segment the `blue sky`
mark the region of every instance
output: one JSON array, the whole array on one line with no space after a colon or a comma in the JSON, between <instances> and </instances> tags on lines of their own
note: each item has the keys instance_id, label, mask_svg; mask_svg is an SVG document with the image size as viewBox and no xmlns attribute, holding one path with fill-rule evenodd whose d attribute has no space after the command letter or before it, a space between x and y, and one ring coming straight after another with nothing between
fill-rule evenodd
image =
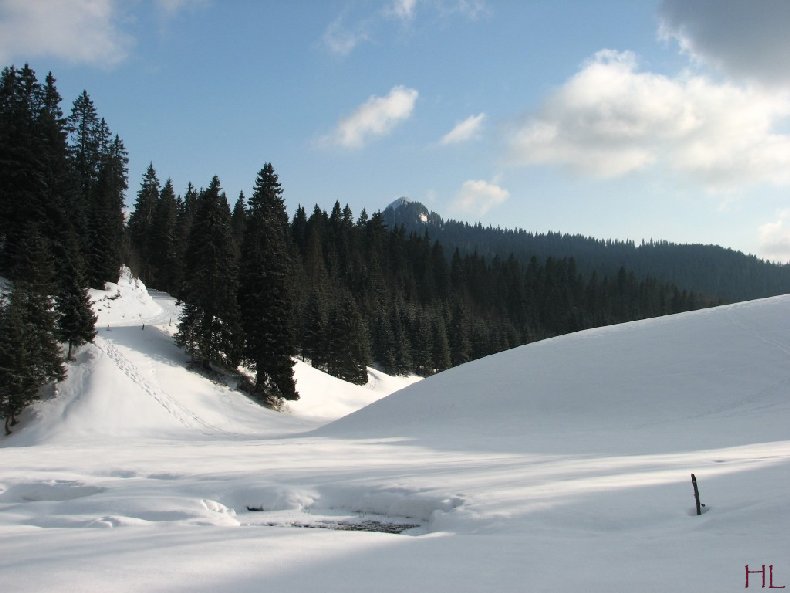
<instances>
[{"instance_id":1,"label":"blue sky","mask_svg":"<svg viewBox=\"0 0 790 593\"><path fill-rule=\"evenodd\" d=\"M324 1L180 0L0 0L0 63L30 63L41 77L53 70L66 108L84 87L112 129L124 139L130 154L130 204L149 162L182 193L188 181L203 187L217 174L232 202L242 189L248 195L262 163L272 162L283 184L288 207L348 203L354 212L379 210L399 195L419 200L446 217L541 232L551 230L608 238L721 244L776 261L790 261L790 67L790 4L784 0L328 0Z\"/></svg>"}]
</instances>

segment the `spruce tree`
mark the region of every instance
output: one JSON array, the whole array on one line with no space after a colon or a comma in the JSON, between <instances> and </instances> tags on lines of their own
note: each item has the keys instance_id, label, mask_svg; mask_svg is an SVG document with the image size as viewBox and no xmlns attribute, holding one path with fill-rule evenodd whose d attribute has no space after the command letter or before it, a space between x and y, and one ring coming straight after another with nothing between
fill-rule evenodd
<instances>
[{"instance_id":1,"label":"spruce tree","mask_svg":"<svg viewBox=\"0 0 790 593\"><path fill-rule=\"evenodd\" d=\"M98 177L93 193L88 214L89 240L89 251L87 264L88 282L94 288L103 289L105 282L117 282L122 262L122 242L124 231L123 209L124 193L127 188L127 174L128 156L120 137L116 135L111 141L109 137L103 147L100 159Z\"/></svg>"},{"instance_id":2,"label":"spruce tree","mask_svg":"<svg viewBox=\"0 0 790 593\"><path fill-rule=\"evenodd\" d=\"M172 286L171 290L173 295L182 300L185 277L185 262L189 238L194 218L197 200L197 193L191 183L189 183L183 200L177 199L177 213L175 229L174 246L175 256L173 270Z\"/></svg>"},{"instance_id":3,"label":"spruce tree","mask_svg":"<svg viewBox=\"0 0 790 593\"><path fill-rule=\"evenodd\" d=\"M195 211L186 252L185 273L182 295L185 304L176 336L176 343L185 348L204 369L209 369L213 362L226 367L234 368L239 364L243 340L237 298L237 267L230 226L230 213L225 195L221 191L219 179L215 176L206 190L202 191L196 201Z\"/></svg>"},{"instance_id":4,"label":"spruce tree","mask_svg":"<svg viewBox=\"0 0 790 593\"><path fill-rule=\"evenodd\" d=\"M78 270L73 268L61 270L58 280L57 293L55 299L55 310L57 314L57 338L68 344L67 361L73 360L73 348L92 341L96 334L95 324L97 319L92 307L87 289Z\"/></svg>"},{"instance_id":5,"label":"spruce tree","mask_svg":"<svg viewBox=\"0 0 790 593\"><path fill-rule=\"evenodd\" d=\"M444 317L439 310L432 317L432 355L433 367L436 372L440 372L449 368L452 366L451 354Z\"/></svg>"},{"instance_id":6,"label":"spruce tree","mask_svg":"<svg viewBox=\"0 0 790 593\"><path fill-rule=\"evenodd\" d=\"M368 333L356 304L350 295L343 295L330 315L329 326L329 340L328 373L339 378L362 386L367 383L367 366L370 362L370 350L368 342Z\"/></svg>"},{"instance_id":7,"label":"spruce tree","mask_svg":"<svg viewBox=\"0 0 790 593\"><path fill-rule=\"evenodd\" d=\"M105 120L99 117L93 102L87 92L83 92L74 102L71 114L66 121L69 137L68 153L70 165L76 180L76 189L69 205L70 215L79 238L86 278L90 285L97 288L103 288L106 281L117 282L123 251L123 212L124 194L128 184L127 174L128 156L120 137L112 134Z\"/></svg>"},{"instance_id":8,"label":"spruce tree","mask_svg":"<svg viewBox=\"0 0 790 593\"><path fill-rule=\"evenodd\" d=\"M4 417L6 434L10 433L19 413L36 398L39 387L50 382L63 380L65 372L59 347L54 336L55 322L50 300L35 289L33 285L22 281L17 281L7 303L0 303L0 412Z\"/></svg>"},{"instance_id":9,"label":"spruce tree","mask_svg":"<svg viewBox=\"0 0 790 593\"><path fill-rule=\"evenodd\" d=\"M231 226L235 244L239 250L241 249L246 223L246 217L245 198L242 190L233 207L231 218Z\"/></svg>"},{"instance_id":10,"label":"spruce tree","mask_svg":"<svg viewBox=\"0 0 790 593\"><path fill-rule=\"evenodd\" d=\"M18 415L34 398L40 384L34 372L33 353L27 338L28 329L20 302L21 295L17 294L16 299L12 293L11 302L0 298L0 415L4 417L5 435L11 434L11 427L16 424Z\"/></svg>"},{"instance_id":11,"label":"spruce tree","mask_svg":"<svg viewBox=\"0 0 790 593\"><path fill-rule=\"evenodd\" d=\"M147 284L151 282L153 273L151 241L156 211L160 196L160 186L154 166L150 162L138 191L133 210L129 217L128 227L131 247L135 258L137 275Z\"/></svg>"},{"instance_id":12,"label":"spruce tree","mask_svg":"<svg viewBox=\"0 0 790 593\"><path fill-rule=\"evenodd\" d=\"M149 233L148 246L151 281L151 286L157 289L170 292L176 289L175 279L177 272L176 231L178 211L178 203L171 180L167 179L160 193L159 199L156 205Z\"/></svg>"},{"instance_id":13,"label":"spruce tree","mask_svg":"<svg viewBox=\"0 0 790 593\"><path fill-rule=\"evenodd\" d=\"M304 310L300 353L310 361L312 367L326 371L328 362L328 344L329 336L327 299L320 290L314 290L310 293Z\"/></svg>"},{"instance_id":14,"label":"spruce tree","mask_svg":"<svg viewBox=\"0 0 790 593\"><path fill-rule=\"evenodd\" d=\"M288 232L288 220L282 195L282 188L271 164L267 162L258 174L247 212L246 225L241 251L239 286L239 298L246 341L245 358L256 371L256 390L264 398L276 404L279 399L298 400L293 373L293 357L297 352L293 310L294 290L292 283L292 266Z\"/></svg>"},{"instance_id":15,"label":"spruce tree","mask_svg":"<svg viewBox=\"0 0 790 593\"><path fill-rule=\"evenodd\" d=\"M472 350L470 338L470 326L469 315L466 307L461 300L456 300L452 306L449 336L448 336L450 348L451 366L457 366L463 364L471 360Z\"/></svg>"}]
</instances>

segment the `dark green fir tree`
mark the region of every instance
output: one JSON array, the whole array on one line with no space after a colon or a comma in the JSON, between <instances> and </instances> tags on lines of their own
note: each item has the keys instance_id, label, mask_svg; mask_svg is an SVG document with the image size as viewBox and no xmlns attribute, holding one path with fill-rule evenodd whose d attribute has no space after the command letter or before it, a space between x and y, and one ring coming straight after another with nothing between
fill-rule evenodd
<instances>
[{"instance_id":1,"label":"dark green fir tree","mask_svg":"<svg viewBox=\"0 0 790 593\"><path fill-rule=\"evenodd\" d=\"M292 400L298 399L293 372L293 357L297 354L295 321L293 308L294 292L292 281L292 265L288 231L288 220L282 195L283 190L271 163L266 163L258 174L253 193L249 200L244 237L241 249L239 284L239 300L246 339L245 358L256 371L256 390L263 399L275 404L281 399Z\"/></svg>"},{"instance_id":2,"label":"dark green fir tree","mask_svg":"<svg viewBox=\"0 0 790 593\"><path fill-rule=\"evenodd\" d=\"M357 306L350 295L344 295L330 315L329 326L329 337L328 369L329 374L349 382L360 385L366 384L368 379L366 366L370 363L370 353L368 333Z\"/></svg>"},{"instance_id":3,"label":"dark green fir tree","mask_svg":"<svg viewBox=\"0 0 790 593\"><path fill-rule=\"evenodd\" d=\"M243 339L237 300L237 268L230 226L230 213L225 194L221 192L219 179L215 176L207 189L202 191L196 201L194 217L185 256L185 280L182 291L184 307L176 336L176 343L185 348L204 369L209 369L212 363L233 369L239 364Z\"/></svg>"},{"instance_id":4,"label":"dark green fir tree","mask_svg":"<svg viewBox=\"0 0 790 593\"><path fill-rule=\"evenodd\" d=\"M57 293L55 297L55 310L57 314L57 336L60 341L67 343L67 361L73 360L73 349L85 343L92 342L96 334L95 324L97 319L92 307L89 295L78 269L73 267L62 271L58 279Z\"/></svg>"}]
</instances>

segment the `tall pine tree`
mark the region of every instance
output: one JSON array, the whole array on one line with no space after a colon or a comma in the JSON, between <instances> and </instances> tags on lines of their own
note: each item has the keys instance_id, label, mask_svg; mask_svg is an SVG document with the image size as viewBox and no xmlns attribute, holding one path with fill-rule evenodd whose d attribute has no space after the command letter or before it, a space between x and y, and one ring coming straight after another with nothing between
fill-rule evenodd
<instances>
[{"instance_id":1,"label":"tall pine tree","mask_svg":"<svg viewBox=\"0 0 790 593\"><path fill-rule=\"evenodd\" d=\"M291 278L292 266L288 232L288 220L282 195L283 191L273 167L267 162L258 174L254 190L249 202L241 251L239 285L239 300L246 339L245 357L256 370L256 389L260 395L274 403L281 399L298 400L293 373L293 357L297 352L293 309L294 291Z\"/></svg>"},{"instance_id":2,"label":"tall pine tree","mask_svg":"<svg viewBox=\"0 0 790 593\"><path fill-rule=\"evenodd\" d=\"M152 279L153 273L151 241L157 207L160 197L160 186L154 166L150 163L145 173L134 205L134 209L129 218L128 227L130 242L135 261L134 270L144 283L149 284Z\"/></svg>"},{"instance_id":3,"label":"tall pine tree","mask_svg":"<svg viewBox=\"0 0 790 593\"><path fill-rule=\"evenodd\" d=\"M185 277L182 297L185 303L175 341L184 348L207 370L213 362L232 369L236 367L240 360L242 337L237 299L237 268L230 224L230 213L225 194L221 192L219 179L215 175L208 189L202 191L198 197L186 252Z\"/></svg>"}]
</instances>

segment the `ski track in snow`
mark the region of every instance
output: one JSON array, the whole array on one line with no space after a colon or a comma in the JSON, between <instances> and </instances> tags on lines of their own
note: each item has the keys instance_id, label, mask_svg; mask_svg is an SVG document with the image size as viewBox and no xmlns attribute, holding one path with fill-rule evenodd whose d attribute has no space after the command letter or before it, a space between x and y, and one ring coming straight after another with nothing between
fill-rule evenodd
<instances>
[{"instance_id":1,"label":"ski track in snow","mask_svg":"<svg viewBox=\"0 0 790 593\"><path fill-rule=\"evenodd\" d=\"M143 375L135 364L107 339L97 336L94 342L97 348L115 363L119 369L143 391L151 397L182 425L188 428L196 428L208 435L227 432L205 420L183 406L172 396L160 388L151 384Z\"/></svg>"}]
</instances>

